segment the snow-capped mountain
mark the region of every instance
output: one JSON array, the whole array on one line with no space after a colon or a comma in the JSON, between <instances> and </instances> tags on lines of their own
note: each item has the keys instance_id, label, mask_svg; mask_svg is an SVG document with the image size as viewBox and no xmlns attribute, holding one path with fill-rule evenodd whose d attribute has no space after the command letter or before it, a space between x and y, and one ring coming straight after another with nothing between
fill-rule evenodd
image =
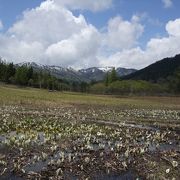
<instances>
[{"instance_id":1,"label":"snow-capped mountain","mask_svg":"<svg viewBox=\"0 0 180 180\"><path fill-rule=\"evenodd\" d=\"M111 70L115 67L98 67L98 69L104 72L108 72L113 71Z\"/></svg>"},{"instance_id":2,"label":"snow-capped mountain","mask_svg":"<svg viewBox=\"0 0 180 180\"><path fill-rule=\"evenodd\" d=\"M98 81L99 81L103 80L107 72L111 71L113 68L114 67L110 68L106 68L94 67L90 67L92 68L83 69L79 70L83 76L84 77L87 79Z\"/></svg>"},{"instance_id":3,"label":"snow-capped mountain","mask_svg":"<svg viewBox=\"0 0 180 180\"><path fill-rule=\"evenodd\" d=\"M54 76L61 79L65 79L73 81L84 81L89 82L93 80L98 81L99 81L103 80L107 72L108 72L112 71L113 67L93 67L85 69L77 70L74 69L70 67L66 68L65 67L57 66L53 65L53 66L38 64L40 63L30 62L23 62L15 65L18 66L24 66L31 67L35 70L33 71L41 71L49 73ZM130 74L136 71L135 69L118 68L116 69L118 76L122 76Z\"/></svg>"},{"instance_id":4,"label":"snow-capped mountain","mask_svg":"<svg viewBox=\"0 0 180 180\"><path fill-rule=\"evenodd\" d=\"M17 64L17 66L24 66L31 67L35 70L33 71L40 71L44 72L49 73L54 76L60 79L65 79L73 81L88 81L88 79L84 79L80 72L77 71L71 68L66 68L59 66L51 65L53 66L47 65L43 65L38 63L32 62L25 62Z\"/></svg>"},{"instance_id":5,"label":"snow-capped mountain","mask_svg":"<svg viewBox=\"0 0 180 180\"><path fill-rule=\"evenodd\" d=\"M116 70L117 73L120 77L128 75L137 71L136 69L131 69L133 68L130 69L118 67Z\"/></svg>"},{"instance_id":6,"label":"snow-capped mountain","mask_svg":"<svg viewBox=\"0 0 180 180\"><path fill-rule=\"evenodd\" d=\"M83 69L79 70L79 72L81 72L86 79L94 80L96 81L100 81L104 79L106 74L108 73L106 72L111 72L114 67L91 67L93 68ZM123 76L128 75L138 70L132 69L120 68L120 67L116 69L116 71L119 77Z\"/></svg>"}]
</instances>

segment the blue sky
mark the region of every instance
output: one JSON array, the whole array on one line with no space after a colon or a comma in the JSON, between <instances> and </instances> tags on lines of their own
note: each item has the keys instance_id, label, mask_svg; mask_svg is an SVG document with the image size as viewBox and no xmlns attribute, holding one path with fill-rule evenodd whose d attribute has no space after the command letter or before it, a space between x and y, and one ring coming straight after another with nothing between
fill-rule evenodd
<instances>
[{"instance_id":1,"label":"blue sky","mask_svg":"<svg viewBox=\"0 0 180 180\"><path fill-rule=\"evenodd\" d=\"M17 19L17 18L23 14L21 13L27 9L29 9L37 7L42 1L43 0L0 0L0 18L3 22L4 26L4 30L5 30L11 26Z\"/></svg>"},{"instance_id":2,"label":"blue sky","mask_svg":"<svg viewBox=\"0 0 180 180\"><path fill-rule=\"evenodd\" d=\"M180 52L179 46L180 16L179 10L180 4L180 0L153 0L149 1L143 0L95 0L88 0L84 2L81 0L56 0L52 1L48 0L0 0L0 50L0 56L5 59L17 62L24 61L35 61L44 64L53 64L78 68L93 66L121 66L126 67L141 68L161 58L168 56L172 56ZM156 46L160 47L160 52L156 52ZM87 45L86 49L81 47ZM172 48L173 42L175 49ZM60 33L57 32L60 28Z\"/></svg>"}]
</instances>

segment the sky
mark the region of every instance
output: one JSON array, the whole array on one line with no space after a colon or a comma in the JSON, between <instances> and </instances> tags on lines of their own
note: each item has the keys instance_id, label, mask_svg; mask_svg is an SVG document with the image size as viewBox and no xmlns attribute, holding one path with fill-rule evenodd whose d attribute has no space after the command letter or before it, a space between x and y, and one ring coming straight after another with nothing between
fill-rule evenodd
<instances>
[{"instance_id":1,"label":"sky","mask_svg":"<svg viewBox=\"0 0 180 180\"><path fill-rule=\"evenodd\" d=\"M92 67L102 67L109 66L140 69L161 59L167 57L171 57L180 53L180 14L179 10L180 4L180 0L153 0L149 1L145 0L0 0L0 57L9 62L17 63L27 61L43 64L54 65L65 67L72 67L76 69Z\"/></svg>"}]
</instances>

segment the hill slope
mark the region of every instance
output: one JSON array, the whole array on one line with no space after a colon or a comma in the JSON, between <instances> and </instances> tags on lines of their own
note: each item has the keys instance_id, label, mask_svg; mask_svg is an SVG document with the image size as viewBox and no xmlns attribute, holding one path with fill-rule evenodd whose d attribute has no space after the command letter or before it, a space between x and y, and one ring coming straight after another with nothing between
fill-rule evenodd
<instances>
[{"instance_id":1,"label":"hill slope","mask_svg":"<svg viewBox=\"0 0 180 180\"><path fill-rule=\"evenodd\" d=\"M152 81L152 82L156 82L160 79L164 79L173 74L175 71L180 65L180 54L174 57L168 58L166 58L150 65L147 67L133 73L129 75L123 77L123 79L143 80Z\"/></svg>"}]
</instances>

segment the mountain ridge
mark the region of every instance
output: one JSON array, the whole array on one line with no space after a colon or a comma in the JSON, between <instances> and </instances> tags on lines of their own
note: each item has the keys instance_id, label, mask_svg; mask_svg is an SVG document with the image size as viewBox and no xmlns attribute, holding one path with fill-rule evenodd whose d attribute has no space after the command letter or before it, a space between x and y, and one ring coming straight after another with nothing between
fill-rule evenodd
<instances>
[{"instance_id":1,"label":"mountain ridge","mask_svg":"<svg viewBox=\"0 0 180 180\"><path fill-rule=\"evenodd\" d=\"M142 69L128 75L123 77L122 78L126 80L130 79L135 80L144 80L148 81L155 82L155 83L162 79L166 79L167 77L172 76L174 72L175 72L178 67L180 67L180 54L178 54L173 57L168 57L161 60L157 61L154 63Z\"/></svg>"},{"instance_id":2,"label":"mountain ridge","mask_svg":"<svg viewBox=\"0 0 180 180\"><path fill-rule=\"evenodd\" d=\"M76 70L70 67L64 67L52 65L44 65L39 63L33 62L24 62L16 64L16 66L24 66L31 67L36 71L42 71L48 73L49 73L54 76L61 79L65 79L73 81L83 81L87 82L94 81L102 81L104 78L107 72L111 72L114 67L112 66L108 67L92 67L85 69ZM138 70L134 69L129 69L118 67L117 69L116 67L117 75L120 77L127 75Z\"/></svg>"}]
</instances>

